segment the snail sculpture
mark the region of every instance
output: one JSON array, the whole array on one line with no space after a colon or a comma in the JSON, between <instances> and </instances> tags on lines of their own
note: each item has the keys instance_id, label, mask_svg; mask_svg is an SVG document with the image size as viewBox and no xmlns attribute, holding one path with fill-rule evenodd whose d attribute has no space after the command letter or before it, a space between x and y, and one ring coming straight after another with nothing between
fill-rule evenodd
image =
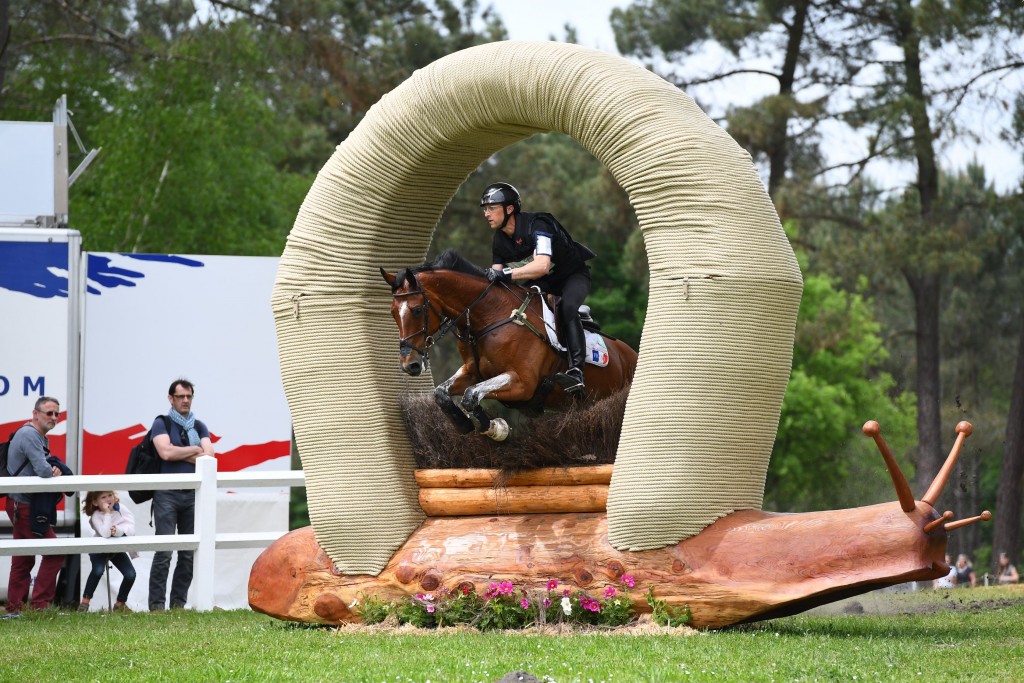
<instances>
[{"instance_id":1,"label":"snail sculpture","mask_svg":"<svg viewBox=\"0 0 1024 683\"><path fill-rule=\"evenodd\" d=\"M556 513L427 518L379 575L343 575L333 570L331 559L318 547L311 528L293 531L268 548L253 566L248 590L252 609L281 619L331 624L360 620L354 606L367 594L391 601L417 593L473 585L481 594L491 580L508 580L518 585L539 586L554 577L596 594L628 572L636 578L637 590L650 585L669 606L689 606L693 627L711 628L790 615L843 598L910 581L932 580L949 572L944 560L948 531L991 517L990 512L953 522L953 512L938 513L935 506L972 426L966 421L956 425L957 438L943 467L925 494L917 501L881 435L878 422L868 421L862 431L876 441L896 489L897 502L843 510L789 514L748 510L731 513L689 539L662 549L632 552L618 551L608 543L606 515L598 513Z\"/></svg>"},{"instance_id":2,"label":"snail sculpture","mask_svg":"<svg viewBox=\"0 0 1024 683\"><path fill-rule=\"evenodd\" d=\"M883 447L900 502L857 509L785 515L761 512L765 478L791 368L795 328L803 284L798 262L750 156L685 93L642 66L599 51L551 42L506 41L471 47L426 65L376 103L323 167L303 203L280 260L272 300L284 387L303 464L311 527L290 533L266 550L251 570L250 602L254 609L286 619L334 624L359 618L351 606L360 592L386 598L502 578L523 585L555 578L597 591L628 571L672 605L690 604L695 626L713 627L796 612L827 601L903 581L941 575L946 530L962 525L933 508L969 427L962 425L950 462L919 502ZM650 293L635 376L627 403L611 482L563 485L544 473L484 512L464 504L465 490L420 487L399 404L401 394L434 391L433 378L403 376L395 367L396 330L379 272L423 261L436 223L458 188L498 150L531 136L551 132L570 136L605 166L635 209L649 263ZM497 495L486 483L472 495ZM525 502L513 511L506 498ZM876 426L867 429L882 444Z\"/></svg>"}]
</instances>

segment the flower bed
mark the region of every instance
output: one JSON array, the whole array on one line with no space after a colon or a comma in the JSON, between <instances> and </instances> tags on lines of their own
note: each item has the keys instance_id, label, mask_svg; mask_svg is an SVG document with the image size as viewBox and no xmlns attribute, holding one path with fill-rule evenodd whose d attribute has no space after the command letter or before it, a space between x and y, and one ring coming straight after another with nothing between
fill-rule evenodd
<instances>
[{"instance_id":1,"label":"flower bed","mask_svg":"<svg viewBox=\"0 0 1024 683\"><path fill-rule=\"evenodd\" d=\"M637 620L633 601L626 589L635 587L635 580L630 574L621 576L622 589L609 585L598 598L584 591L562 588L557 580L549 580L544 588L517 587L509 581L491 582L483 595L478 594L471 584L463 584L453 591L443 586L434 592L417 594L402 600L389 602L374 596L361 596L362 600L353 606L364 624L378 624L389 620L422 628L450 626L465 624L484 630L520 629L535 625L560 624L619 627ZM679 627L690 620L689 609L676 610L654 596L653 586L649 586L645 596L655 624Z\"/></svg>"}]
</instances>

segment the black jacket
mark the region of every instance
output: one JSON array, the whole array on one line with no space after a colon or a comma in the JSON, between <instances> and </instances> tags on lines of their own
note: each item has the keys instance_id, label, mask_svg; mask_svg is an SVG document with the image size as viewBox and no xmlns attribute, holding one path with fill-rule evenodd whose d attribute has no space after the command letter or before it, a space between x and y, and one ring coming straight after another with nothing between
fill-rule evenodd
<instances>
[{"instance_id":1,"label":"black jacket","mask_svg":"<svg viewBox=\"0 0 1024 683\"><path fill-rule=\"evenodd\" d=\"M546 235L551 239L553 270L547 275L528 284L540 286L542 290L559 293L566 279L574 273L584 271L589 275L589 268L586 264L587 260L594 258L596 254L583 244L575 241L567 231L552 214L541 212L534 213L522 212L516 215L516 224L514 233L511 238L501 230L495 231L492 243L492 264L504 264L522 262L535 254L538 235Z\"/></svg>"}]
</instances>

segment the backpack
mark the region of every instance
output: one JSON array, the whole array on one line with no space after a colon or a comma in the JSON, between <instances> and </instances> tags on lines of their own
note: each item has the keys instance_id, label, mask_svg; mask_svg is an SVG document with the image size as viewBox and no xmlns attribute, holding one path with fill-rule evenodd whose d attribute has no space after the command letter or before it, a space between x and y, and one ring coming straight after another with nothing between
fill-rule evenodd
<instances>
[{"instance_id":1,"label":"backpack","mask_svg":"<svg viewBox=\"0 0 1024 683\"><path fill-rule=\"evenodd\" d=\"M0 477L18 476L21 472L30 462L26 459L15 473L10 473L8 466L8 455L11 442L16 432L12 432L7 441L0 443ZM7 495L0 491L0 497Z\"/></svg>"},{"instance_id":2,"label":"backpack","mask_svg":"<svg viewBox=\"0 0 1024 683\"><path fill-rule=\"evenodd\" d=\"M125 474L158 474L161 470L161 460L152 442L152 434L150 429L140 442L133 447L129 454ZM153 496L153 490L130 490L129 495L133 502L138 504L151 500ZM169 435L172 427L168 415L159 415L164 421L166 429Z\"/></svg>"}]
</instances>

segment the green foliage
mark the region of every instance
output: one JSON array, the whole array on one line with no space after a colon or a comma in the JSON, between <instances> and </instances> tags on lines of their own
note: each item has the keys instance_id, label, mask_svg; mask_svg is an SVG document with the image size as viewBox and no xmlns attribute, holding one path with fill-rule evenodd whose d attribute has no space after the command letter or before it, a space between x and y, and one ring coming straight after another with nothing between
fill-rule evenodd
<instances>
[{"instance_id":1,"label":"green foliage","mask_svg":"<svg viewBox=\"0 0 1024 683\"><path fill-rule=\"evenodd\" d=\"M792 372L784 401L766 485L765 502L768 507L796 511L859 505L893 499L893 494L884 465L872 442L858 433L867 419L875 419L883 426L883 434L906 471L908 462L905 455L913 441L915 420L914 395L898 390L891 376L879 368L888 357L870 303L861 293L840 290L835 279L823 275L807 274L797 325Z\"/></svg>"},{"instance_id":2,"label":"green foliage","mask_svg":"<svg viewBox=\"0 0 1024 683\"><path fill-rule=\"evenodd\" d=\"M649 585L645 594L647 602L651 609L652 620L657 624L664 626L680 626L689 622L692 616L688 604L682 609L674 608L666 603L664 599L657 598L654 594L652 585Z\"/></svg>"},{"instance_id":3,"label":"green foliage","mask_svg":"<svg viewBox=\"0 0 1024 683\"><path fill-rule=\"evenodd\" d=\"M141 2L81 0L71 12L61 0L15 3L10 15L11 39L0 51L0 119L47 120L56 97L67 92L76 127L87 145L104 148L96 161L71 190L71 226L83 232L85 248L93 250L255 255L279 254L305 192L335 145L353 129L370 106L417 69L457 49L504 36L502 24L473 0L461 3L394 0L373 3L333 0L316 3L214 3L200 12L192 2Z\"/></svg>"}]
</instances>

